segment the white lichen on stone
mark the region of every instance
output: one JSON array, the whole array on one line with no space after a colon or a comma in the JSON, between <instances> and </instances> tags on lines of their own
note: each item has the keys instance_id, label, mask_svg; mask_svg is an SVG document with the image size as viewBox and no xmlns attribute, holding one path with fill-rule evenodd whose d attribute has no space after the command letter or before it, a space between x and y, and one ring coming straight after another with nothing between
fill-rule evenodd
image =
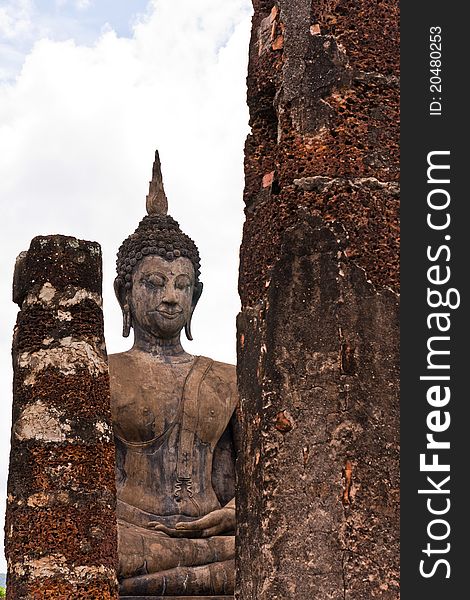
<instances>
[{"instance_id":1,"label":"white lichen on stone","mask_svg":"<svg viewBox=\"0 0 470 600\"><path fill-rule=\"evenodd\" d=\"M115 582L116 576L114 569L101 565L92 566L84 565L72 566L68 564L65 556L61 554L52 554L36 559L28 559L9 565L10 570L20 577L27 575L29 579L38 579L59 577L71 584L78 584L96 579L102 580L107 579Z\"/></svg>"},{"instance_id":2,"label":"white lichen on stone","mask_svg":"<svg viewBox=\"0 0 470 600\"><path fill-rule=\"evenodd\" d=\"M400 192L400 187L398 183L393 181L389 181L383 182L374 177L356 178L347 179L339 177L334 178L318 175L299 178L293 180L294 185L305 191L318 191L322 192L326 191L332 187L338 186L343 187L346 185L350 186L354 189L359 189L366 188L370 190L385 190L394 196L398 196Z\"/></svg>"},{"instance_id":3,"label":"white lichen on stone","mask_svg":"<svg viewBox=\"0 0 470 600\"><path fill-rule=\"evenodd\" d=\"M31 495L27 500L27 506L31 508L44 508L58 503L61 504L68 504L70 500L68 493L65 491L59 491L61 492L53 493L39 492Z\"/></svg>"},{"instance_id":4,"label":"white lichen on stone","mask_svg":"<svg viewBox=\"0 0 470 600\"><path fill-rule=\"evenodd\" d=\"M28 507L33 508L43 508L49 506L50 502L50 495L44 492L39 492L32 495L28 498L26 503Z\"/></svg>"},{"instance_id":5,"label":"white lichen on stone","mask_svg":"<svg viewBox=\"0 0 470 600\"><path fill-rule=\"evenodd\" d=\"M91 300L96 303L100 307L102 307L102 297L98 294L82 288L79 288L75 293L73 297L65 299L60 299L59 304L60 306L67 307L73 306L87 299Z\"/></svg>"},{"instance_id":6,"label":"white lichen on stone","mask_svg":"<svg viewBox=\"0 0 470 600\"><path fill-rule=\"evenodd\" d=\"M108 442L113 440L113 431L111 425L103 421L98 421L95 423L95 427L99 435L99 439L102 443L104 441Z\"/></svg>"},{"instance_id":7,"label":"white lichen on stone","mask_svg":"<svg viewBox=\"0 0 470 600\"><path fill-rule=\"evenodd\" d=\"M72 314L68 311L57 310L57 316L58 320L63 321L71 321L72 319Z\"/></svg>"},{"instance_id":8,"label":"white lichen on stone","mask_svg":"<svg viewBox=\"0 0 470 600\"><path fill-rule=\"evenodd\" d=\"M27 405L13 426L13 430L17 439L21 441L33 439L35 440L49 442L59 442L66 441L67 435L71 430L69 423L61 423L59 418L60 414L55 408L45 405L41 399L37 401Z\"/></svg>"},{"instance_id":9,"label":"white lichen on stone","mask_svg":"<svg viewBox=\"0 0 470 600\"><path fill-rule=\"evenodd\" d=\"M69 238L66 240L66 244L70 247L74 249L78 249L80 245L80 243L78 239L74 238Z\"/></svg>"},{"instance_id":10,"label":"white lichen on stone","mask_svg":"<svg viewBox=\"0 0 470 600\"><path fill-rule=\"evenodd\" d=\"M73 297L63 298L63 292L57 297L57 290L48 282L46 282L39 291L30 291L27 295L24 301L24 306L30 306L38 303L50 307L58 304L60 307L69 307L78 304L84 300L90 300L97 304L101 309L102 305L102 298L100 294L81 288L72 288Z\"/></svg>"},{"instance_id":11,"label":"white lichen on stone","mask_svg":"<svg viewBox=\"0 0 470 600\"><path fill-rule=\"evenodd\" d=\"M91 255L101 256L101 248L99 244L89 244L88 249Z\"/></svg>"},{"instance_id":12,"label":"white lichen on stone","mask_svg":"<svg viewBox=\"0 0 470 600\"><path fill-rule=\"evenodd\" d=\"M56 290L52 284L48 282L46 282L42 287L38 295L38 299L44 303L49 304L52 300L56 294Z\"/></svg>"},{"instance_id":13,"label":"white lichen on stone","mask_svg":"<svg viewBox=\"0 0 470 600\"><path fill-rule=\"evenodd\" d=\"M78 368L86 368L92 376L97 376L108 371L108 366L102 354L92 345L84 341L78 340L71 337L67 337L60 340L60 348L43 349L33 352L24 352L19 356L18 363L18 367L31 370L24 380L24 385L34 385L38 374L42 371L50 367L58 369L63 375L71 375L76 373Z\"/></svg>"}]
</instances>

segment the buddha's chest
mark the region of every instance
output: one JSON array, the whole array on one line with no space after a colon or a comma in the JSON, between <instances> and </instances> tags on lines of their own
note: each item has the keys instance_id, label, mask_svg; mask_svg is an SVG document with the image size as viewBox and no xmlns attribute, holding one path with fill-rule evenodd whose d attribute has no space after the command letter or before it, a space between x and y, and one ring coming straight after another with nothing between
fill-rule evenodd
<instances>
[{"instance_id":1,"label":"buddha's chest","mask_svg":"<svg viewBox=\"0 0 470 600\"><path fill-rule=\"evenodd\" d=\"M134 376L132 381L115 373L111 378L111 392L113 423L116 435L124 441L139 444L162 438L169 441L175 437L170 435L175 426L189 428L203 443L216 444L226 427L231 413L228 397L219 387L215 390L209 385L187 386L187 380L191 366L184 366L178 369L154 369Z\"/></svg>"}]
</instances>

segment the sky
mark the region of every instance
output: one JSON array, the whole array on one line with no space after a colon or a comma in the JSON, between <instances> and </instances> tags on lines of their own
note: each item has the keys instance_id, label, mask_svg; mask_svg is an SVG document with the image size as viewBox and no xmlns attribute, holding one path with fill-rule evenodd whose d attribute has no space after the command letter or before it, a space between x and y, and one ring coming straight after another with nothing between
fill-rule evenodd
<instances>
[{"instance_id":1,"label":"sky","mask_svg":"<svg viewBox=\"0 0 470 600\"><path fill-rule=\"evenodd\" d=\"M132 338L123 340L121 314L112 290L117 249L145 214L145 202L155 149L159 149L170 214L179 221L183 230L195 240L200 250L204 291L194 316L192 328L194 342L182 342L188 352L235 363L235 318L240 308L237 287L238 256L243 222L243 146L248 130L248 110L246 104L246 77L252 6L249 0L0 0L0 302L1 306L0 347L0 513L4 514L11 422L11 338L18 308L10 301L14 260L36 235L64 234L101 243L104 269L103 287L105 331L108 354L125 350L132 346ZM0 572L7 568L0 555Z\"/></svg>"}]
</instances>

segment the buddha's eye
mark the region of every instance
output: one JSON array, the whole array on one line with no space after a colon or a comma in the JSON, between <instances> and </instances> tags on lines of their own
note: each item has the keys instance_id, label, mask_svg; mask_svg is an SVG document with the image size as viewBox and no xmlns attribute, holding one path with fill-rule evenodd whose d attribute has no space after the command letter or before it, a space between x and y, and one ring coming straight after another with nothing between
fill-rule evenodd
<instances>
[{"instance_id":1,"label":"buddha's eye","mask_svg":"<svg viewBox=\"0 0 470 600\"><path fill-rule=\"evenodd\" d=\"M143 277L141 281L145 287L149 289L154 290L158 288L164 287L165 284L163 278L156 276L152 276L150 277Z\"/></svg>"},{"instance_id":2,"label":"buddha's eye","mask_svg":"<svg viewBox=\"0 0 470 600\"><path fill-rule=\"evenodd\" d=\"M185 276L181 276L176 279L175 284L175 288L179 290L186 290L190 288L191 286L191 282L189 278Z\"/></svg>"}]
</instances>

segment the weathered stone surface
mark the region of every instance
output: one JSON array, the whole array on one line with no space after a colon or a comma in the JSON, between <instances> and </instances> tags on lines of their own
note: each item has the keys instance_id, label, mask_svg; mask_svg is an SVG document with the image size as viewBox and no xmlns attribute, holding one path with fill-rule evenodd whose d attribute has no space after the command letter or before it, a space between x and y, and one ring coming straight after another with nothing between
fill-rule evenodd
<instances>
[{"instance_id":1,"label":"weathered stone surface","mask_svg":"<svg viewBox=\"0 0 470 600\"><path fill-rule=\"evenodd\" d=\"M243 305L252 305L262 298L266 269L277 260L283 231L296 224L296 213L299 207L305 207L309 213L322 216L327 222L339 220L350 233L350 254L376 284L398 288L399 233L398 229L399 207L396 195L367 186L347 185L350 180L374 178L385 184L399 182L399 103L398 2L394 0L373 4L367 1L323 0L319 2L300 0L273 2L255 0L248 78L248 97L251 131L245 146L245 197L247 217L241 255L241 296ZM345 181L340 195L333 188L325 195L297 188L293 180L318 176ZM284 38L283 48L275 50L270 42L276 39L280 31ZM270 173L275 173L271 186L263 186L263 178Z\"/></svg>"},{"instance_id":2,"label":"weathered stone surface","mask_svg":"<svg viewBox=\"0 0 470 600\"><path fill-rule=\"evenodd\" d=\"M237 598L241 600L353 600L398 598L399 524L398 316L399 174L398 2L390 0L377 4L344 0L282 0L275 2L255 0L248 80L251 133L245 146L246 210L239 284L242 307L238 322L238 374L243 447L238 465Z\"/></svg>"},{"instance_id":3,"label":"weathered stone surface","mask_svg":"<svg viewBox=\"0 0 470 600\"><path fill-rule=\"evenodd\" d=\"M245 425L242 455L248 458L239 464L239 549L240 599L352 599L398 597L398 528L397 511L399 487L398 438L398 325L397 296L391 291L378 292L367 280L363 271L343 257L347 238L339 245L336 240L337 234L311 223L308 218L286 233L279 261L271 272L265 303L245 310L238 319L239 334L241 414Z\"/></svg>"},{"instance_id":4,"label":"weathered stone surface","mask_svg":"<svg viewBox=\"0 0 470 600\"><path fill-rule=\"evenodd\" d=\"M15 600L35 598L74 599L117 599L117 543L115 510L116 498L114 471L115 453L111 423L109 382L101 306L101 252L98 244L62 236L34 237L28 252L20 255L16 265L14 281L14 299L20 306L13 342L14 394L6 528L6 553L8 564L8 598Z\"/></svg>"}]
</instances>

